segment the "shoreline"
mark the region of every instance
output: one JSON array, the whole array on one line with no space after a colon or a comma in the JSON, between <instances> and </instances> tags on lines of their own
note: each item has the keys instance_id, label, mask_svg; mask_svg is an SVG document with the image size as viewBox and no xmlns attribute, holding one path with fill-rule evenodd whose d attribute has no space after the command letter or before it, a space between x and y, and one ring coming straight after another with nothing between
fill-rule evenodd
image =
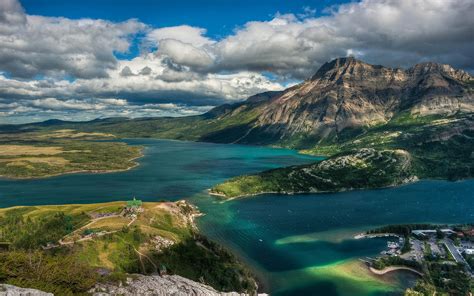
<instances>
[{"instance_id":1,"label":"shoreline","mask_svg":"<svg viewBox=\"0 0 474 296\"><path fill-rule=\"evenodd\" d=\"M212 192L210 187L207 191L208 194L214 196L219 197L225 201L230 200L249 197L253 197L263 195L272 194L289 195L287 196L294 195L317 194L338 193L349 192L353 191L376 190L387 189L399 187L406 185L413 184L423 180L429 180L427 179L419 179L417 178L412 181L408 182L404 182L400 184L396 184L382 187L364 188L343 188L339 190L323 191L301 191L289 192L281 191L283 192L272 191L247 194L237 195L239 196L228 197L224 193L220 193ZM448 181L450 180L444 179L439 179L442 180Z\"/></svg>"},{"instance_id":2,"label":"shoreline","mask_svg":"<svg viewBox=\"0 0 474 296\"><path fill-rule=\"evenodd\" d=\"M391 189L413 184L420 182L427 181L436 181L457 182L461 182L466 180L470 180L474 179L473 177L469 177L460 179L450 180L446 178L425 178L421 179L417 178L415 180L408 182L404 182L400 184L393 185L381 187L365 188L361 188L349 189L345 188L340 190L328 191L309 191L287 192L271 192L273 191L255 193L249 194L244 194L236 196L230 197L222 193L212 192L211 188L207 189L207 193L212 196L219 198L223 202L229 201L231 200L244 198L255 197L263 195L274 194L285 195L289 196L294 195L324 194L331 194L350 192L356 191L375 190Z\"/></svg>"},{"instance_id":3,"label":"shoreline","mask_svg":"<svg viewBox=\"0 0 474 296\"><path fill-rule=\"evenodd\" d=\"M245 268L251 272L252 277L254 281L257 286L257 294L261 293L270 295L269 293L270 283L269 279L265 275L265 271L261 269L257 263L252 259L246 256L246 254L238 251L231 245L227 243L219 241L219 240L207 235L199 226L199 223L196 224L199 233L208 239L212 241L220 246L233 255ZM207 214L206 213L196 218L198 219ZM198 211L202 213L198 207Z\"/></svg>"},{"instance_id":4,"label":"shoreline","mask_svg":"<svg viewBox=\"0 0 474 296\"><path fill-rule=\"evenodd\" d=\"M356 235L355 234L354 239L366 239L382 237L395 237L400 238L401 236L397 234L393 233L360 233Z\"/></svg>"},{"instance_id":5,"label":"shoreline","mask_svg":"<svg viewBox=\"0 0 474 296\"><path fill-rule=\"evenodd\" d=\"M202 231L198 224L198 219L205 215L197 206L186 199L181 199L174 201L151 201L143 202L143 206L150 206L163 208L173 215L181 216L188 223L188 227L201 236L217 245L230 255L234 256L234 261L250 273L249 279L254 283L255 287L256 295L267 295L268 285L261 273L253 268L253 265L249 263L246 259L241 257L239 253L225 244L221 243L207 235ZM61 210L76 206L100 206L97 208L93 208L91 212L108 206L119 205L124 207L128 204L126 200L113 200L115 201L100 202L67 204L37 205L31 206L23 205L0 208L0 212L4 212L11 209L31 207L37 207L37 211L40 207L52 208L52 212ZM91 218L88 224L81 226L65 236L64 238L73 235L78 232L101 220L117 217L119 215L111 215L97 218ZM192 208L192 212L188 213L178 212L174 212L173 207L179 207L183 204ZM77 240L70 242L65 242L61 239L58 246L70 245L87 240L93 239L91 238ZM120 230L113 230L106 233L110 234ZM144 276L150 276L145 273L139 273ZM131 221L128 225L132 224L136 219ZM243 292L239 292L239 295L244 295ZM89 215L90 211L85 213Z\"/></svg>"},{"instance_id":6,"label":"shoreline","mask_svg":"<svg viewBox=\"0 0 474 296\"><path fill-rule=\"evenodd\" d=\"M409 271L418 275L422 277L423 275L423 273L419 272L419 271L409 267L403 266L388 266L381 270L378 270L372 267L369 267L369 269L373 274L380 275L384 275L391 272L400 271Z\"/></svg>"}]
</instances>

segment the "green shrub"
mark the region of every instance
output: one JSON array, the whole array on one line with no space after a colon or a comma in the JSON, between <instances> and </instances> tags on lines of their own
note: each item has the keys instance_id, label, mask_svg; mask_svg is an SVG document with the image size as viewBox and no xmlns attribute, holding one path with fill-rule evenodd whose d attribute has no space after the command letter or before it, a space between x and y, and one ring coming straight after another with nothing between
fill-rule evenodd
<instances>
[{"instance_id":1,"label":"green shrub","mask_svg":"<svg viewBox=\"0 0 474 296\"><path fill-rule=\"evenodd\" d=\"M15 285L22 287L34 288L59 295L77 295L84 294L97 283L98 276L94 269L83 263L72 253L55 256L46 253L42 251L22 251L18 250L9 252L0 252L0 281Z\"/></svg>"}]
</instances>

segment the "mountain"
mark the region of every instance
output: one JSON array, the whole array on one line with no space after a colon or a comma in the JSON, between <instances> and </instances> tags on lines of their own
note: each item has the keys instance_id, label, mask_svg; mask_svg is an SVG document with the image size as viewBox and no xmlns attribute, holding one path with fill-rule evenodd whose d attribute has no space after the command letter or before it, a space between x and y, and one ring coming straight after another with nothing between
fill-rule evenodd
<instances>
[{"instance_id":1,"label":"mountain","mask_svg":"<svg viewBox=\"0 0 474 296\"><path fill-rule=\"evenodd\" d=\"M312 78L260 102L255 105L250 99L243 104L236 105L216 117L218 121L252 112L257 114L254 121L231 129L225 129L203 136L203 140L216 141L229 138L226 133L233 130L239 135L232 142L255 144L281 144L302 148L310 146L327 139L336 138L345 130L369 127L386 123L401 114L406 113L412 116L420 116L437 115L442 116L474 112L473 87L473 77L462 70L456 70L449 66L432 63L423 63L406 70L389 68L365 63L354 58L350 57L336 59L323 65Z\"/></svg>"},{"instance_id":2,"label":"mountain","mask_svg":"<svg viewBox=\"0 0 474 296\"><path fill-rule=\"evenodd\" d=\"M471 75L446 65L431 63L418 64L406 70L389 68L368 64L352 58L340 58L325 64L308 80L254 106L243 104L220 116L219 120L249 111L259 113L255 120L239 128L241 135L235 142L258 144L274 144L300 149L307 153L330 157L318 163L271 170L252 175L233 178L210 189L211 193L227 198L255 195L274 192L279 193L328 192L394 186L424 178L457 179L474 177L474 120L473 79ZM203 137L208 140L226 139L233 127Z\"/></svg>"}]
</instances>

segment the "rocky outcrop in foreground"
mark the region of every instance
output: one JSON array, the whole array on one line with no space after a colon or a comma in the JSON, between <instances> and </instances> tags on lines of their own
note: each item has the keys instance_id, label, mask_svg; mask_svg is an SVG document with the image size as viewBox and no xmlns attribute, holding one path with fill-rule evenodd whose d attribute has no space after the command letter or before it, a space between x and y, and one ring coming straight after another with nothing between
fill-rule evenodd
<instances>
[{"instance_id":1,"label":"rocky outcrop in foreground","mask_svg":"<svg viewBox=\"0 0 474 296\"><path fill-rule=\"evenodd\" d=\"M175 275L153 276L133 275L133 278L128 278L126 285L105 284L101 283L96 285L93 289L89 291L92 295L101 296L113 295L134 296L138 295L169 296L244 296L249 294L233 292L220 292L209 286ZM4 284L0 284L0 296L54 296L54 294L41 291L36 289L22 288L16 286ZM264 296L268 294L259 294L259 296Z\"/></svg>"},{"instance_id":2,"label":"rocky outcrop in foreground","mask_svg":"<svg viewBox=\"0 0 474 296\"><path fill-rule=\"evenodd\" d=\"M47 293L39 290L26 288L21 288L16 286L5 284L0 284L0 296L53 296L53 294L51 293Z\"/></svg>"},{"instance_id":3,"label":"rocky outcrop in foreground","mask_svg":"<svg viewBox=\"0 0 474 296\"><path fill-rule=\"evenodd\" d=\"M139 295L174 296L186 296L190 295L203 296L233 296L248 295L234 292L225 293L217 291L213 288L209 286L175 275L154 276L134 275L134 278L129 278L126 284L120 286L109 284L97 284L95 288L90 291L93 295L99 296L114 295Z\"/></svg>"}]
</instances>

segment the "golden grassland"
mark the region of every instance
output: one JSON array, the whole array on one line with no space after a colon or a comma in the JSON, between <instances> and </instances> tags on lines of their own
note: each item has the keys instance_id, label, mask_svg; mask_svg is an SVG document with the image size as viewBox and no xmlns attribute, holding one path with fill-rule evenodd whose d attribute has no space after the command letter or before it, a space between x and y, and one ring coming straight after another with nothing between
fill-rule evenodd
<instances>
[{"instance_id":1,"label":"golden grassland","mask_svg":"<svg viewBox=\"0 0 474 296\"><path fill-rule=\"evenodd\" d=\"M13 156L36 155L54 155L59 154L64 152L62 147L38 147L30 145L1 145L0 156Z\"/></svg>"},{"instance_id":2,"label":"golden grassland","mask_svg":"<svg viewBox=\"0 0 474 296\"><path fill-rule=\"evenodd\" d=\"M83 222L88 227L80 227L84 230L89 229L102 230L121 229L132 221L130 217L120 214L126 208L126 202L122 201L88 204L51 205L37 206L22 206L0 209L0 217L5 215L8 211L17 210L21 211L24 218L39 219L59 212L73 216L83 214L87 215L89 219ZM189 227L192 220L190 216L197 213L191 206L184 202L144 202L142 205L143 212L140 213L131 225L137 226L146 233L153 234L157 232L172 233L169 238L177 240L180 236L176 233L184 231ZM107 214L111 216L93 218L100 214ZM190 211L188 215L185 209Z\"/></svg>"},{"instance_id":3,"label":"golden grassland","mask_svg":"<svg viewBox=\"0 0 474 296\"><path fill-rule=\"evenodd\" d=\"M69 173L84 172L112 172L130 169L138 164L134 160L141 156L142 148L128 145L118 142L99 142L94 140L112 139L114 135L103 133L94 133L78 132L68 129L48 132L32 132L8 134L0 134L0 176L21 179L46 177Z\"/></svg>"}]
</instances>

